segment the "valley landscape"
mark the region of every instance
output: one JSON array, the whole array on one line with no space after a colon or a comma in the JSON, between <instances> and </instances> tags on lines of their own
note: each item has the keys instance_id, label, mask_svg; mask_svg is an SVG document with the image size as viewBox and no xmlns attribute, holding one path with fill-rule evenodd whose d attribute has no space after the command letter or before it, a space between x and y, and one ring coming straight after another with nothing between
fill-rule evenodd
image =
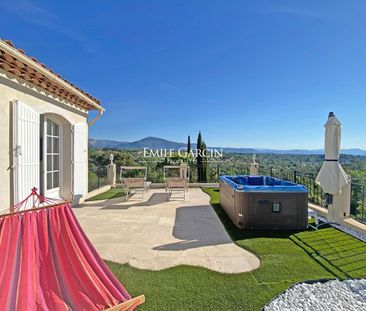
<instances>
[{"instance_id":1,"label":"valley landscape","mask_svg":"<svg viewBox=\"0 0 366 311\"><path fill-rule=\"evenodd\" d=\"M162 138L154 137L150 136L133 142L109 140L105 139L89 139L89 148L94 149L106 149L129 150L136 150L145 148L154 149L173 149L177 150L180 148L187 148L187 143L176 142L167 140ZM238 153L245 154L249 153L264 154L300 154L319 155L323 154L323 149L278 149L256 148L240 148L221 146L207 146L210 148L222 149L226 153ZM360 156L366 156L366 150L355 148L348 149L342 149L341 154ZM196 148L196 144L192 143L192 148Z\"/></svg>"},{"instance_id":2,"label":"valley landscape","mask_svg":"<svg viewBox=\"0 0 366 311\"><path fill-rule=\"evenodd\" d=\"M252 160L253 152L257 155L256 159L259 164L262 173L269 175L271 169L273 174L292 174L295 170L302 173L316 176L323 162L324 156L322 150L280 150L247 148L207 147L212 148L222 149L223 153L222 158L208 159L207 163L208 169L207 181L212 182L217 182L219 174L242 174L249 173L249 167ZM169 164L179 164L188 160L183 157L179 156L177 151L172 157L156 158L151 158L147 159L144 157L143 148L148 148L152 150L161 149L172 149L177 150L181 148L187 148L187 144L169 141L164 139L153 137L149 137L133 142L123 142L95 139L89 139L89 165L91 170L105 166L109 163L109 156L113 153L117 166L128 165L144 165L149 167L149 179L155 182L162 182L162 166ZM341 151L340 162L341 164L354 181L362 182L366 182L366 151L361 149L346 149ZM194 159L190 159L190 164L192 167L192 178L195 179L194 170L196 166ZM192 144L192 149L196 148L196 144Z\"/></svg>"}]
</instances>

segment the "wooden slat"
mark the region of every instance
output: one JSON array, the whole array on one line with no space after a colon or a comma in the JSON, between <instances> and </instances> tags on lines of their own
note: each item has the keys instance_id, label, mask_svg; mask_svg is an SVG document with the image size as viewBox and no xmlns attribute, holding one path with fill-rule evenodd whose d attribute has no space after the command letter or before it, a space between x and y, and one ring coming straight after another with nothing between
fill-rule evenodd
<instances>
[{"instance_id":1,"label":"wooden slat","mask_svg":"<svg viewBox=\"0 0 366 311\"><path fill-rule=\"evenodd\" d=\"M133 170L140 169L144 169L144 170L148 168L144 166L121 166L120 168L124 169L125 170Z\"/></svg>"},{"instance_id":2,"label":"wooden slat","mask_svg":"<svg viewBox=\"0 0 366 311\"><path fill-rule=\"evenodd\" d=\"M66 201L66 200L58 203L49 205L36 208L35 208L24 210L19 211L15 212L11 212L6 214L2 214L1 213L0 218L6 217L17 214L24 214L22 213L37 211L49 208L52 208L60 206L65 204L69 204L73 203L70 201Z\"/></svg>"},{"instance_id":3,"label":"wooden slat","mask_svg":"<svg viewBox=\"0 0 366 311\"><path fill-rule=\"evenodd\" d=\"M145 296L143 295L139 295L141 296L138 296L129 300L115 306L105 310L106 311L127 311L134 305L138 306L139 305L143 304L145 301Z\"/></svg>"}]
</instances>

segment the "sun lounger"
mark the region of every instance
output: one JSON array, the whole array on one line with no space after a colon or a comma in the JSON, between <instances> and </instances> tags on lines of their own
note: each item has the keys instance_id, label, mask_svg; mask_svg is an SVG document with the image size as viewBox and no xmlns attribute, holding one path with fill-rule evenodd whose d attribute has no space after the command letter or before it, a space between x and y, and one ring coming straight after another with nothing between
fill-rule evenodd
<instances>
[{"instance_id":1,"label":"sun lounger","mask_svg":"<svg viewBox=\"0 0 366 311\"><path fill-rule=\"evenodd\" d=\"M135 195L136 194L140 194L141 198L142 201L144 197L144 193L149 190L150 186L151 183L146 181L147 173L147 169L146 167L134 166L122 166L120 169L120 181L124 190L125 190L126 194L126 199L128 200L129 198L130 190L134 190ZM129 170L144 170L144 177L123 177L123 171L127 171Z\"/></svg>"},{"instance_id":2,"label":"sun lounger","mask_svg":"<svg viewBox=\"0 0 366 311\"><path fill-rule=\"evenodd\" d=\"M182 197L185 201L186 196L186 192L188 192L189 182L189 168L188 166L183 164L184 165L174 166L164 166L164 178L166 186L166 191L170 193L171 194L170 198L172 198L173 191L175 193L182 193ZM166 177L167 170L171 170L169 169L179 170L179 177ZM174 198L178 198L175 195Z\"/></svg>"}]
</instances>

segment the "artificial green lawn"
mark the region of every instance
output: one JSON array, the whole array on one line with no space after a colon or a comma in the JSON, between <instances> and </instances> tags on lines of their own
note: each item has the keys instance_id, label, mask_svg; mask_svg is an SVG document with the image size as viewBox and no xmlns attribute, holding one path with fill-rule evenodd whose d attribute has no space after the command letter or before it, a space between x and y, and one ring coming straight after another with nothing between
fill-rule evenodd
<instances>
[{"instance_id":1,"label":"artificial green lawn","mask_svg":"<svg viewBox=\"0 0 366 311\"><path fill-rule=\"evenodd\" d=\"M236 229L219 205L219 189L208 188L203 190L211 196L211 204L220 218L231 237L238 245L255 253L261 260L260 268L252 272L232 275L218 273L202 268L187 266L180 266L160 271L148 271L136 269L129 266L108 262L107 263L112 270L126 287L131 295L145 294L146 302L139 310L259 310L275 296L296 282L313 279L328 278L342 278L366 276L366 244L333 228L325 228L317 231L289 232L246 232Z\"/></svg>"},{"instance_id":2,"label":"artificial green lawn","mask_svg":"<svg viewBox=\"0 0 366 311\"><path fill-rule=\"evenodd\" d=\"M92 197L86 200L87 201L91 201L106 200L121 197L125 195L125 193L123 189L119 188L112 188L108 190L107 191Z\"/></svg>"}]
</instances>

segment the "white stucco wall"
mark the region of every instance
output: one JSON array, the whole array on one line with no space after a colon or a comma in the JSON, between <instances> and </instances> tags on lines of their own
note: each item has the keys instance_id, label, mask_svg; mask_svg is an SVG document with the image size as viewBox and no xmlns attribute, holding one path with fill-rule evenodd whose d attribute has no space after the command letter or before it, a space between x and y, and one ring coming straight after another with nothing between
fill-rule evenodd
<instances>
[{"instance_id":1,"label":"white stucco wall","mask_svg":"<svg viewBox=\"0 0 366 311\"><path fill-rule=\"evenodd\" d=\"M12 104L13 100L18 100L31 107L39 113L54 116L64 125L62 130L63 136L62 148L65 155L62 159L63 175L63 196L67 199L71 199L72 185L71 181L72 177L71 164L72 159L71 136L71 129L73 124L80 123L87 123L87 113L73 107L68 106L59 100L51 94L24 82L23 80L17 79L13 76L0 69L0 110L1 114L0 131L0 196L1 202L0 211L8 208L12 203L13 194L12 185L12 160L13 156L12 151ZM87 164L88 152L85 155ZM85 178L88 178L86 174Z\"/></svg>"}]
</instances>

